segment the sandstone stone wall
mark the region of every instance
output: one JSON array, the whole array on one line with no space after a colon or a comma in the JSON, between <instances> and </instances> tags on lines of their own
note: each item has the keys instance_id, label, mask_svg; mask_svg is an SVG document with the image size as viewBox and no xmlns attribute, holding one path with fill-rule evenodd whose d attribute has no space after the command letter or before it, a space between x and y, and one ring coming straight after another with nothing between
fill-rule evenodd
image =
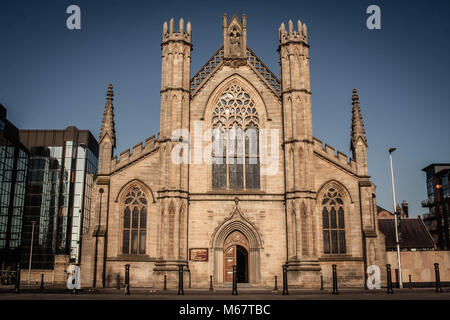
<instances>
[{"instance_id":1,"label":"sandstone stone wall","mask_svg":"<svg viewBox=\"0 0 450 320\"><path fill-rule=\"evenodd\" d=\"M406 251L401 253L402 275L404 285L409 281L408 276L411 275L412 281L413 283L422 282L435 282L435 274L434 263L439 263L440 277L441 282L450 282L450 251ZM387 263L391 264L391 268L393 272L392 280L396 282L395 269L398 269L397 256L397 251L386 252L387 259ZM380 268L385 271L385 266Z\"/></svg>"}]
</instances>

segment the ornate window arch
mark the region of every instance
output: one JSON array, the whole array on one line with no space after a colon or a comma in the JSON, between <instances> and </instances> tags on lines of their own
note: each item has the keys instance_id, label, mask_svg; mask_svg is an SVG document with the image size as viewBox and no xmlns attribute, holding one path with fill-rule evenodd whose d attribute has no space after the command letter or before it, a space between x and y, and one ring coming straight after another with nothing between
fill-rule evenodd
<instances>
[{"instance_id":1,"label":"ornate window arch","mask_svg":"<svg viewBox=\"0 0 450 320\"><path fill-rule=\"evenodd\" d=\"M148 206L147 197L143 191L139 186L132 186L127 192L123 201L123 213L122 217L123 221L123 230L122 253L125 254L146 254L147 217Z\"/></svg>"},{"instance_id":2,"label":"ornate window arch","mask_svg":"<svg viewBox=\"0 0 450 320\"><path fill-rule=\"evenodd\" d=\"M213 189L260 189L260 183L259 138L259 131L260 119L254 101L244 89L239 84L233 84L226 89L218 99L212 115L212 125L213 131L212 140L213 144L212 161L212 185Z\"/></svg>"},{"instance_id":3,"label":"ornate window arch","mask_svg":"<svg viewBox=\"0 0 450 320\"><path fill-rule=\"evenodd\" d=\"M346 248L345 225L344 202L341 193L332 186L325 194L322 201L322 216L323 238L323 249L325 254L346 254Z\"/></svg>"}]
</instances>

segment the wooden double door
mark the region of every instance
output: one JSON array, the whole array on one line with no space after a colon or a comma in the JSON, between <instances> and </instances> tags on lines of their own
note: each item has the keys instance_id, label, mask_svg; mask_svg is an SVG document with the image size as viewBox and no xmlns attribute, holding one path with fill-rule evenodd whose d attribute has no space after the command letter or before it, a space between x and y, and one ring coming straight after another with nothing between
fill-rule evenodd
<instances>
[{"instance_id":1,"label":"wooden double door","mask_svg":"<svg viewBox=\"0 0 450 320\"><path fill-rule=\"evenodd\" d=\"M237 267L237 282L242 283L249 283L249 276L248 272L249 268L249 247L248 240L241 232L237 231L233 231L226 239L224 243L224 283L231 283L233 279L233 266L236 265Z\"/></svg>"}]
</instances>

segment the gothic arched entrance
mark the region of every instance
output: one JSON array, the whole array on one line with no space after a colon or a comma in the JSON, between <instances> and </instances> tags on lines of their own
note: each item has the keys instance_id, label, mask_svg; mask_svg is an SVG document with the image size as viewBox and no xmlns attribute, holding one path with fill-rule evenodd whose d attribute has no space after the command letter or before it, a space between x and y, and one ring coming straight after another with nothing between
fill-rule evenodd
<instances>
[{"instance_id":1,"label":"gothic arched entrance","mask_svg":"<svg viewBox=\"0 0 450 320\"><path fill-rule=\"evenodd\" d=\"M236 265L237 267L237 282L242 283L249 283L249 243L247 238L240 232L236 230L229 234L224 243L224 259L223 257L224 265L224 283L231 283L233 278L233 266Z\"/></svg>"},{"instance_id":2,"label":"gothic arched entrance","mask_svg":"<svg viewBox=\"0 0 450 320\"><path fill-rule=\"evenodd\" d=\"M221 223L216 227L211 239L212 265L214 283L219 286L232 283L232 265L238 265L238 282L246 282L251 286L258 286L261 284L260 265L260 252L263 248L262 240L254 224L250 221L242 214L238 205L238 200L235 200L235 205L230 215Z\"/></svg>"}]
</instances>

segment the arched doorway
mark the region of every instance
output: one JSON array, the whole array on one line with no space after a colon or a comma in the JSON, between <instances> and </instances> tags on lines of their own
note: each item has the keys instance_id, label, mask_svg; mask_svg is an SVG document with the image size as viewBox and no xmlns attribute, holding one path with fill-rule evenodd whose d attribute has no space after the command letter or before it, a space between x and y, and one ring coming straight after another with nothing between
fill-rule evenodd
<instances>
[{"instance_id":1,"label":"arched doorway","mask_svg":"<svg viewBox=\"0 0 450 320\"><path fill-rule=\"evenodd\" d=\"M224 283L231 283L233 279L233 266L236 265L237 267L237 282L242 283L249 283L249 244L248 240L240 231L234 231L229 234L224 243L224 260Z\"/></svg>"},{"instance_id":2,"label":"arched doorway","mask_svg":"<svg viewBox=\"0 0 450 320\"><path fill-rule=\"evenodd\" d=\"M227 249L235 245L243 247L246 251L240 250L240 261L246 261L247 265L240 269L244 271L241 275L241 279L243 274L244 278L250 286L257 286L261 285L260 263L260 252L263 248L263 243L258 231L253 223L245 218L240 209L236 200L236 203L229 217L225 218L223 222L218 225L213 234L211 240L211 247L212 257L211 262L212 266L214 283L219 286L226 284L231 284L232 278L232 266L237 263L237 252L238 247L234 247L236 251L232 254L231 249L228 253L231 260L227 266L227 259ZM231 271L227 277L227 271ZM245 271L247 271L246 280L245 277Z\"/></svg>"}]
</instances>

